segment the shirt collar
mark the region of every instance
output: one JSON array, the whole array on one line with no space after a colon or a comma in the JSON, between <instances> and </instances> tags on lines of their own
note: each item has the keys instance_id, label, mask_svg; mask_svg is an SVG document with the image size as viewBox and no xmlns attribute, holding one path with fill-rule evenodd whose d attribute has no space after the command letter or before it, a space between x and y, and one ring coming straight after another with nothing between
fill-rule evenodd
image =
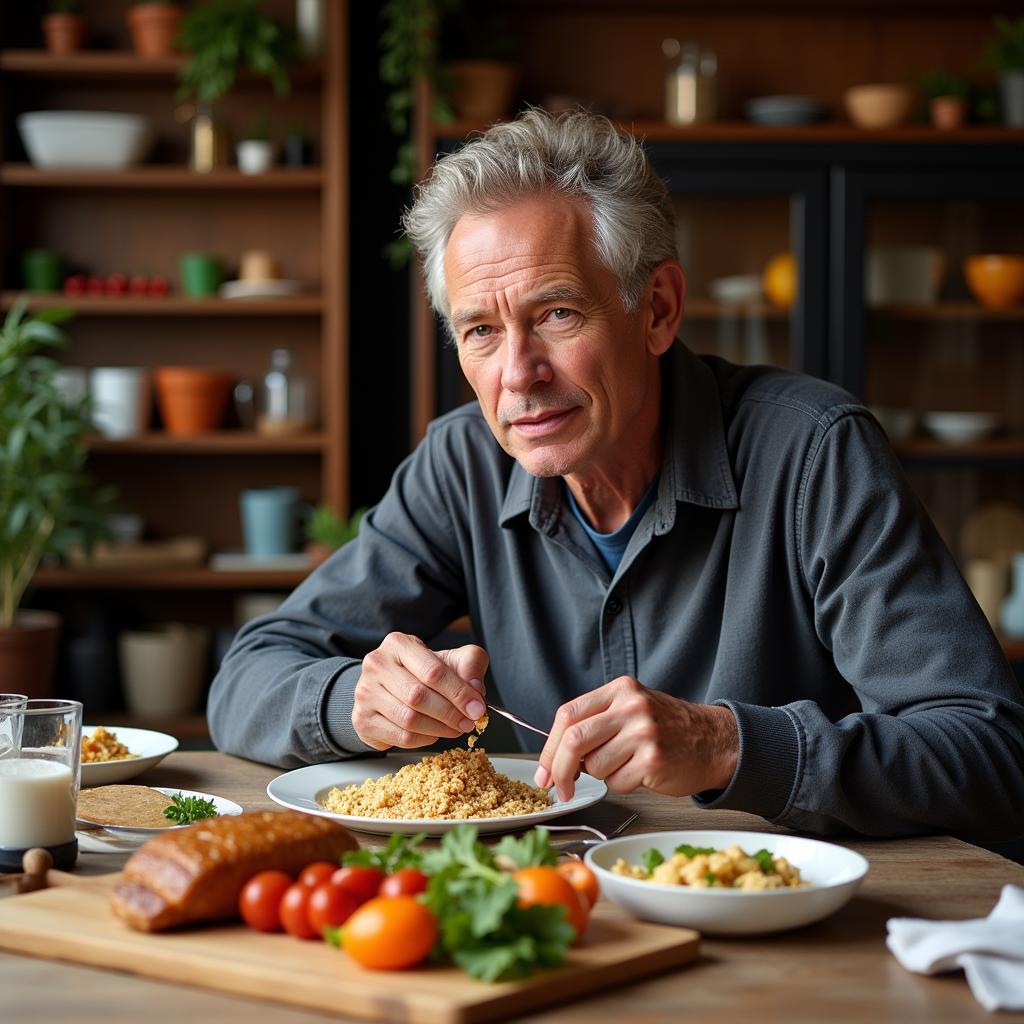
<instances>
[{"instance_id":1,"label":"shirt collar","mask_svg":"<svg viewBox=\"0 0 1024 1024\"><path fill-rule=\"evenodd\" d=\"M655 532L662 535L674 525L677 502L681 501L716 509L736 509L738 502L726 440L718 384L710 368L678 339L662 360L663 407L667 416L665 446L657 496L654 503ZM555 527L562 501L560 478L536 478L515 461L511 472L499 521L505 527L516 517L528 512L531 525L547 533Z\"/></svg>"}]
</instances>

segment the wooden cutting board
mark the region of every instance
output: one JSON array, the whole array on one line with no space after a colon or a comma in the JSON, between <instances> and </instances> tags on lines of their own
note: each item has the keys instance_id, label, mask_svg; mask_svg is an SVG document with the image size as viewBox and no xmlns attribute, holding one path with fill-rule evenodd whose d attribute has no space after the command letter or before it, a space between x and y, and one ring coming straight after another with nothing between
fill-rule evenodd
<instances>
[{"instance_id":1,"label":"wooden cutting board","mask_svg":"<svg viewBox=\"0 0 1024 1024\"><path fill-rule=\"evenodd\" d=\"M636 921L603 899L594 910L586 936L562 968L541 971L525 981L491 984L475 981L456 968L433 966L402 972L374 972L357 967L345 954L322 943L256 932L236 923L163 934L136 933L111 914L106 901L119 874L0 900L0 948L47 958L68 960L342 1015L425 1024L457 1024L494 1020L535 1009L685 964L698 954L699 933Z\"/></svg>"}]
</instances>

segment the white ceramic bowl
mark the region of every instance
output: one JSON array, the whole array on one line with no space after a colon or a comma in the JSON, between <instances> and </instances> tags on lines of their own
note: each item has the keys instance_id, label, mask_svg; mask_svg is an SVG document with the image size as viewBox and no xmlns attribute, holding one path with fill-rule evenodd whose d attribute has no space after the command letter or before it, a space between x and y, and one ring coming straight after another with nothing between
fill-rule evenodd
<instances>
[{"instance_id":1,"label":"white ceramic bowl","mask_svg":"<svg viewBox=\"0 0 1024 1024\"><path fill-rule=\"evenodd\" d=\"M695 928L708 934L741 935L775 932L810 924L835 912L849 901L868 869L868 861L858 853L830 843L793 836L767 833L717 830L650 833L614 839L588 850L585 860L598 876L603 894L639 918L665 924ZM664 885L613 874L611 868L621 856L630 864L641 864L644 851L656 847L667 859L680 843L724 849L735 843L750 855L763 848L790 861L811 885L806 887L758 891Z\"/></svg>"},{"instance_id":2,"label":"white ceramic bowl","mask_svg":"<svg viewBox=\"0 0 1024 1024\"><path fill-rule=\"evenodd\" d=\"M173 736L159 732L123 726L107 725L106 730L115 734L117 739L128 747L137 756L129 759L99 762L82 762L81 767L81 783L83 787L106 785L124 782L141 774L158 763L178 747L178 740ZM86 724L82 726L83 735L91 735L98 726Z\"/></svg>"},{"instance_id":3,"label":"white ceramic bowl","mask_svg":"<svg viewBox=\"0 0 1024 1024\"><path fill-rule=\"evenodd\" d=\"M948 443L970 443L981 439L992 433L999 425L999 417L992 413L956 412L932 412L924 414L923 421L925 429L938 439Z\"/></svg>"},{"instance_id":4,"label":"white ceramic bowl","mask_svg":"<svg viewBox=\"0 0 1024 1024\"><path fill-rule=\"evenodd\" d=\"M105 169L122 169L142 161L145 157L153 140L151 122L144 116L129 113L55 110L24 113L17 118L18 129L31 163L40 168L71 167Z\"/></svg>"},{"instance_id":5,"label":"white ceramic bowl","mask_svg":"<svg viewBox=\"0 0 1024 1024\"><path fill-rule=\"evenodd\" d=\"M760 275L734 275L714 279L709 282L709 295L718 302L729 304L742 304L759 302L763 297L762 284Z\"/></svg>"}]
</instances>

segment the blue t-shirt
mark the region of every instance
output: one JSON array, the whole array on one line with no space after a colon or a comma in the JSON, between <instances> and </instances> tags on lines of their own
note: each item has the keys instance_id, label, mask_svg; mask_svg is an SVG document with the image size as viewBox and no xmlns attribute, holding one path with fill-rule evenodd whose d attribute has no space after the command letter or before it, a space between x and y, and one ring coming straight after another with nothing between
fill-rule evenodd
<instances>
[{"instance_id":1,"label":"blue t-shirt","mask_svg":"<svg viewBox=\"0 0 1024 1024\"><path fill-rule=\"evenodd\" d=\"M596 548L601 557L612 573L616 572L628 544L629 540L646 511L653 502L657 489L658 479L655 478L638 505L624 525L612 533L601 533L593 529L577 504L568 486L563 484L570 507Z\"/></svg>"}]
</instances>

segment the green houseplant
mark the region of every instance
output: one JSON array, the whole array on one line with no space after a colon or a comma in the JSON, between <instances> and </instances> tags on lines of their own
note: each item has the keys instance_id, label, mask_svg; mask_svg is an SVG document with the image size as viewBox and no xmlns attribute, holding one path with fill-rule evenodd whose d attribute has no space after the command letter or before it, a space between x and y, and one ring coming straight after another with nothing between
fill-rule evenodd
<instances>
[{"instance_id":1,"label":"green houseplant","mask_svg":"<svg viewBox=\"0 0 1024 1024\"><path fill-rule=\"evenodd\" d=\"M64 344L64 335L56 325L71 314L66 310L48 310L26 319L24 299L11 308L0 330L0 675L6 688L43 696L49 687L58 622L51 613L19 611L19 605L43 556L66 553L73 545L90 549L95 540L107 535L106 519L113 506L113 492L108 488L97 489L86 469L87 450L83 439L90 427L87 401L69 404L56 386L57 362L43 351Z\"/></svg>"},{"instance_id":2,"label":"green houseplant","mask_svg":"<svg viewBox=\"0 0 1024 1024\"><path fill-rule=\"evenodd\" d=\"M987 62L998 72L1004 122L1008 125L1024 128L1024 18L1010 19L997 17L994 22L995 36L986 51Z\"/></svg>"},{"instance_id":3,"label":"green houseplant","mask_svg":"<svg viewBox=\"0 0 1024 1024\"><path fill-rule=\"evenodd\" d=\"M319 565L336 550L357 536L360 523L367 510L366 506L359 508L347 519L342 518L327 504L318 504L308 522L305 529L308 542L306 550L315 565Z\"/></svg>"}]
</instances>

